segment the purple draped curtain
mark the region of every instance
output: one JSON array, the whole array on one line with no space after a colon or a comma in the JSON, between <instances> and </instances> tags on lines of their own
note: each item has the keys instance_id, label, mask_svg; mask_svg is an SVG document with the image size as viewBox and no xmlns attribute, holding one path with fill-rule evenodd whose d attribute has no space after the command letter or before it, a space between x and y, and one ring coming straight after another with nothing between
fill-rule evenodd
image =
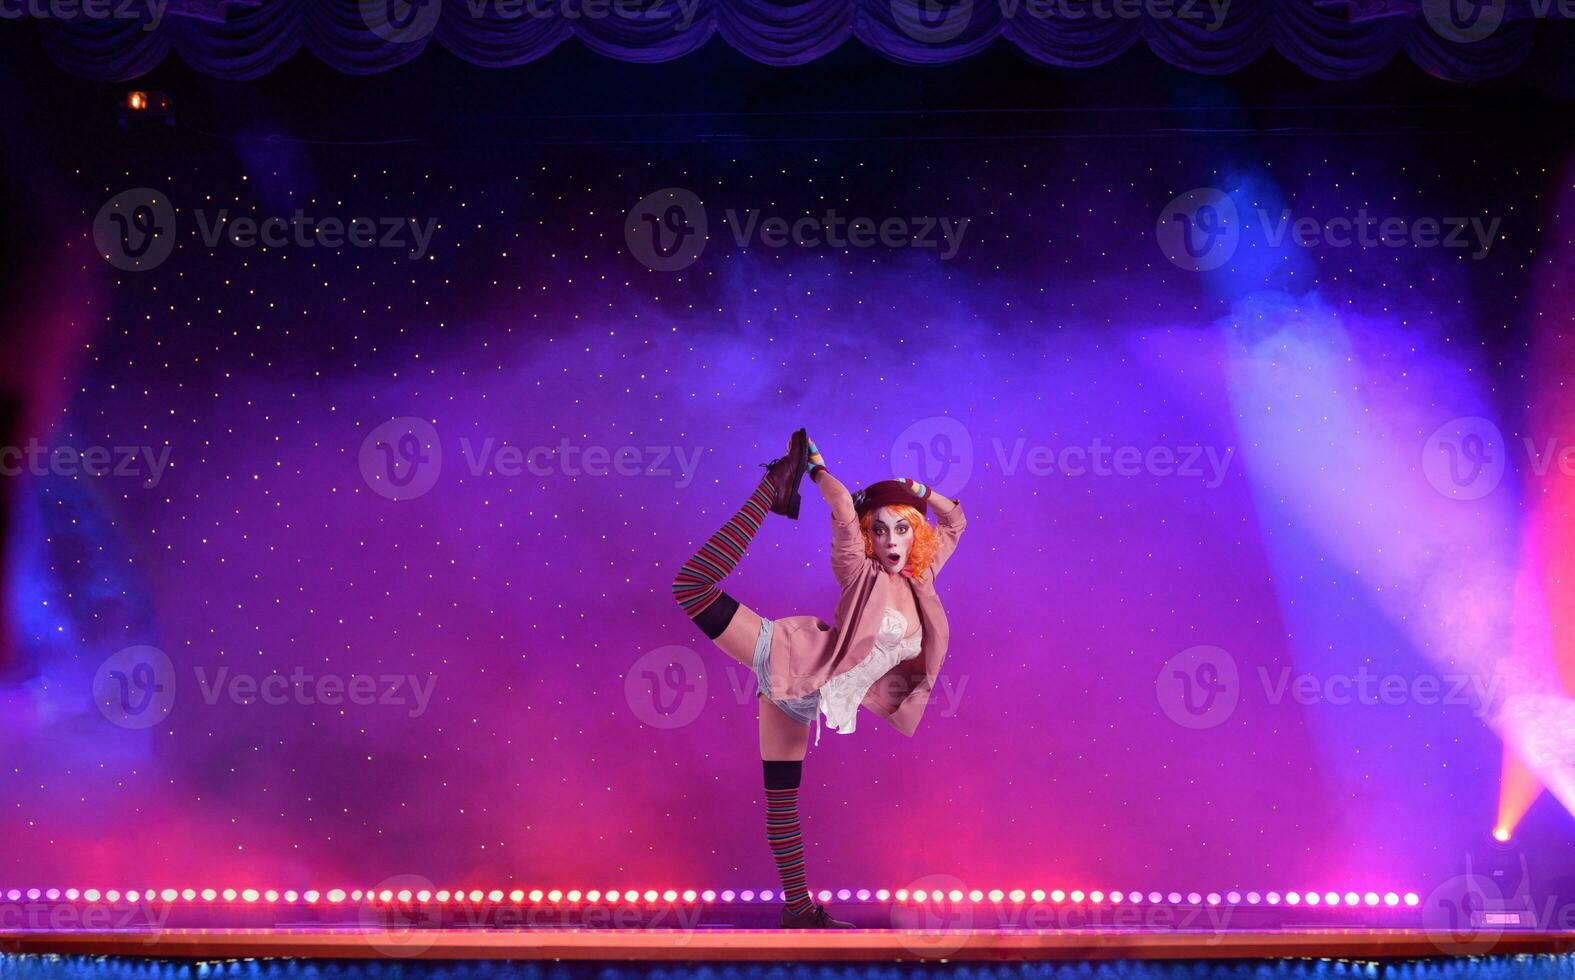
<instances>
[{"instance_id":1,"label":"purple draped curtain","mask_svg":"<svg viewBox=\"0 0 1575 980\"><path fill-rule=\"evenodd\" d=\"M103 80L125 80L147 73L172 51L204 74L242 80L267 73L302 47L346 73L373 73L397 67L434 43L477 65L506 66L534 60L571 38L602 54L630 61L657 62L691 53L715 34L747 56L768 64L793 65L813 60L852 38L901 63L938 65L977 53L1001 38L1043 64L1084 68L1107 61L1141 40L1161 60L1190 71L1212 75L1236 70L1272 48L1313 76L1338 80L1374 72L1401 51L1428 73L1465 82L1508 72L1527 56L1536 26L1529 18L1508 16L1481 37L1451 38L1433 26L1446 0L1391 0L1385 16L1353 16L1351 6L1311 0L1232 0L1222 17L1204 0L415 0L247 0L197 11L194 0L171 0L167 9L138 0L137 16L53 17L39 20L49 55L68 72ZM126 0L99 0L117 11Z\"/></svg>"}]
</instances>

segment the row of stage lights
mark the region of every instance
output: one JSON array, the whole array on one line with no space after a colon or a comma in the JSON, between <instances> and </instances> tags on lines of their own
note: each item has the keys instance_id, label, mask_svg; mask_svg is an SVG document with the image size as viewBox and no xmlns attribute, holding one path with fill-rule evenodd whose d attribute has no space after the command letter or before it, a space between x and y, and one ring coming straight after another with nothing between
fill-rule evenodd
<instances>
[{"instance_id":1,"label":"row of stage lights","mask_svg":"<svg viewBox=\"0 0 1575 980\"><path fill-rule=\"evenodd\" d=\"M480 890L340 889L318 890L198 889L126 890L13 888L3 893L7 901L129 902L204 902L335 905L348 901L378 904L474 903L586 903L692 902L775 901L772 890L644 890L589 890ZM1413 892L1270 892L1181 893L1062 890L950 890L889 889L820 890L819 901L850 901L945 902L1044 902L1101 905L1138 904L1188 906L1240 906L1417 907L1420 898Z\"/></svg>"}]
</instances>

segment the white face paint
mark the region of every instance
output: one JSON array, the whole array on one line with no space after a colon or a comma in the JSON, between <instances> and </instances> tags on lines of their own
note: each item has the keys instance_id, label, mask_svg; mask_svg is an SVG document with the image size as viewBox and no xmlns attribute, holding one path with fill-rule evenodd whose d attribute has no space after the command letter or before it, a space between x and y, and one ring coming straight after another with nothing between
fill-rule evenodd
<instances>
[{"instance_id":1,"label":"white face paint","mask_svg":"<svg viewBox=\"0 0 1575 980\"><path fill-rule=\"evenodd\" d=\"M869 535L874 547L874 556L884 570L890 573L899 573L906 566L914 539L913 529L907 519L899 516L891 506L881 506L873 512L869 530Z\"/></svg>"}]
</instances>

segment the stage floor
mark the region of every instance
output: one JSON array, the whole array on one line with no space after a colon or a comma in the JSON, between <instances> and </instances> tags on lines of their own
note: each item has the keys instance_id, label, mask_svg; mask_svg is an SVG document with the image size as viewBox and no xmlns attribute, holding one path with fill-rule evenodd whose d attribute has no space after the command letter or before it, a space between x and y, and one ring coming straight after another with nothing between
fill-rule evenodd
<instances>
[{"instance_id":1,"label":"stage floor","mask_svg":"<svg viewBox=\"0 0 1575 980\"><path fill-rule=\"evenodd\" d=\"M392 958L435 959L689 961L994 961L1296 959L1403 959L1481 955L1565 954L1575 952L1575 932L1545 933L1460 934L1419 930L1336 929L1255 931L975 930L846 929L842 930L712 929L175 929L152 931L0 931L0 952L15 954L86 954L170 959L307 958L341 959Z\"/></svg>"}]
</instances>

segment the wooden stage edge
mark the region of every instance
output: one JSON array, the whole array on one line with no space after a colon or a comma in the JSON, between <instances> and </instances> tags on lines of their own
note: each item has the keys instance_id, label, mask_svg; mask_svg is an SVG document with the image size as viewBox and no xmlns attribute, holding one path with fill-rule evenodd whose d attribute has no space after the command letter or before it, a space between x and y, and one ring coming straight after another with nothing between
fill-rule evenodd
<instances>
[{"instance_id":1,"label":"wooden stage edge","mask_svg":"<svg viewBox=\"0 0 1575 980\"><path fill-rule=\"evenodd\" d=\"M184 929L142 933L71 931L0 931L0 952L15 954L74 954L128 956L155 959L317 958L328 959L449 959L643 961L1012 961L1153 959L1422 958L1469 955L1575 953L1575 932L1464 935L1416 930L1170 931L895 930L891 929L815 930L700 929L429 930L391 931L252 929Z\"/></svg>"}]
</instances>

